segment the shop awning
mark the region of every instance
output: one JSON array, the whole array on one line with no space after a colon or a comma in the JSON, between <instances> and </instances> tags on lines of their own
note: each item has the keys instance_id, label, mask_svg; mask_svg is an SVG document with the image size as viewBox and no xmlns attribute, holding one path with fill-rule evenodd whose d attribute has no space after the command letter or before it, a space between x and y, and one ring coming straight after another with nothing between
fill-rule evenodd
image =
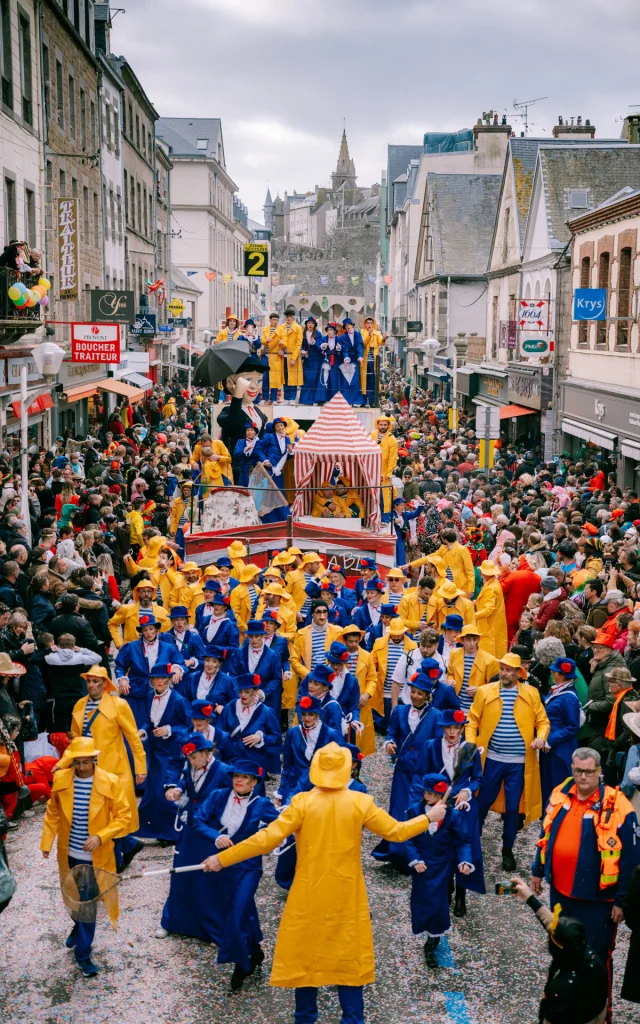
<instances>
[{"instance_id":1,"label":"shop awning","mask_svg":"<svg viewBox=\"0 0 640 1024\"><path fill-rule=\"evenodd\" d=\"M113 378L108 378L103 380L96 382L96 386L99 390L104 391L128 398L132 402L140 400L144 397L144 390L132 386L121 380Z\"/></svg>"},{"instance_id":2,"label":"shop awning","mask_svg":"<svg viewBox=\"0 0 640 1024\"><path fill-rule=\"evenodd\" d=\"M518 405L512 404L513 405L503 406L500 409L500 420L508 419L518 417L524 415L533 414L536 410L529 409Z\"/></svg>"},{"instance_id":3,"label":"shop awning","mask_svg":"<svg viewBox=\"0 0 640 1024\"><path fill-rule=\"evenodd\" d=\"M637 462L640 462L640 444L635 440L624 438L620 444L620 452L626 457L632 459Z\"/></svg>"},{"instance_id":4,"label":"shop awning","mask_svg":"<svg viewBox=\"0 0 640 1024\"><path fill-rule=\"evenodd\" d=\"M151 389L153 386L153 382L147 377L135 371L132 371L127 373L123 374L121 378L144 391Z\"/></svg>"},{"instance_id":5,"label":"shop awning","mask_svg":"<svg viewBox=\"0 0 640 1024\"><path fill-rule=\"evenodd\" d=\"M82 400L96 394L98 390L98 386L95 382L72 388L65 389L64 396L68 404Z\"/></svg>"},{"instance_id":6,"label":"shop awning","mask_svg":"<svg viewBox=\"0 0 640 1024\"><path fill-rule=\"evenodd\" d=\"M608 450L614 450L617 435L608 432L594 427L590 425L580 423L567 419L562 419L562 430L566 433L591 443Z\"/></svg>"},{"instance_id":7,"label":"shop awning","mask_svg":"<svg viewBox=\"0 0 640 1024\"><path fill-rule=\"evenodd\" d=\"M32 416L42 412L53 407L53 400L50 394L46 393L35 399L27 408L27 415ZM11 402L11 407L15 418L18 419L21 417L21 400Z\"/></svg>"},{"instance_id":8,"label":"shop awning","mask_svg":"<svg viewBox=\"0 0 640 1024\"><path fill-rule=\"evenodd\" d=\"M444 371L439 372L435 371L427 371L427 377L432 380L440 382L447 381L450 376L450 372Z\"/></svg>"}]
</instances>

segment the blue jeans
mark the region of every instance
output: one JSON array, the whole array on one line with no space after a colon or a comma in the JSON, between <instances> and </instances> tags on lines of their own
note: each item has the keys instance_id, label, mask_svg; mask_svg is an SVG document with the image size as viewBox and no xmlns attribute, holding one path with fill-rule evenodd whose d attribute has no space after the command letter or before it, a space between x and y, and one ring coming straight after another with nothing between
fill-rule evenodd
<instances>
[{"instance_id":1,"label":"blue jeans","mask_svg":"<svg viewBox=\"0 0 640 1024\"><path fill-rule=\"evenodd\" d=\"M505 807L503 831L503 847L507 849L513 849L517 835L519 823L519 807L524 785L524 763L512 763L496 761L487 756L485 763L482 785L479 792L478 801L478 809L480 821L480 829L482 830L488 811L500 792L501 786L504 782L505 802Z\"/></svg>"},{"instance_id":2,"label":"blue jeans","mask_svg":"<svg viewBox=\"0 0 640 1024\"><path fill-rule=\"evenodd\" d=\"M125 836L114 840L114 848L117 867L121 865L125 854L129 852L136 847L139 841L132 833Z\"/></svg>"},{"instance_id":3,"label":"blue jeans","mask_svg":"<svg viewBox=\"0 0 640 1024\"><path fill-rule=\"evenodd\" d=\"M337 986L339 1002L342 1012L340 1024L364 1024L364 1002L362 986ZM318 1018L317 995L318 989L314 987L295 988L295 1007L294 1020L295 1024L315 1024Z\"/></svg>"},{"instance_id":4,"label":"blue jeans","mask_svg":"<svg viewBox=\"0 0 640 1024\"><path fill-rule=\"evenodd\" d=\"M71 933L75 940L74 952L77 961L85 960L90 958L92 945L95 933L95 922L91 923L75 922ZM94 897L98 893L97 884L94 877L94 882L79 890L80 899L89 899ZM79 864L84 864L88 862L81 861L69 856L68 859L69 867L72 868Z\"/></svg>"}]
</instances>

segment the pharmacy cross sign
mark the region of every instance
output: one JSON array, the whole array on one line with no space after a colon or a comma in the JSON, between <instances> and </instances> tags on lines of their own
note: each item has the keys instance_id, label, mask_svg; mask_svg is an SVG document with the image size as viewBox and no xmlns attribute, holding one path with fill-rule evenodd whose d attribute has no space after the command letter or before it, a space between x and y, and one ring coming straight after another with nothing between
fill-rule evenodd
<instances>
[{"instance_id":1,"label":"pharmacy cross sign","mask_svg":"<svg viewBox=\"0 0 640 1024\"><path fill-rule=\"evenodd\" d=\"M528 330L535 329L546 331L548 327L548 308L549 302L545 299L536 299L532 300L520 299L517 306L517 320L519 328Z\"/></svg>"}]
</instances>

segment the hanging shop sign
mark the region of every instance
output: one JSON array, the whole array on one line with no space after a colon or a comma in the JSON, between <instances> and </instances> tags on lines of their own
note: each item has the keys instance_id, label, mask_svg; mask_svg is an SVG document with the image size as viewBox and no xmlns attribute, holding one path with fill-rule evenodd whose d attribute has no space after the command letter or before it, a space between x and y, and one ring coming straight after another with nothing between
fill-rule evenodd
<instances>
[{"instance_id":1,"label":"hanging shop sign","mask_svg":"<svg viewBox=\"0 0 640 1024\"><path fill-rule=\"evenodd\" d=\"M521 340L520 346L522 354L526 356L536 356L540 357L548 355L553 349L553 344L546 336L535 337L523 336Z\"/></svg>"},{"instance_id":2,"label":"hanging shop sign","mask_svg":"<svg viewBox=\"0 0 640 1024\"><path fill-rule=\"evenodd\" d=\"M266 242L256 243L246 243L244 246L244 276L261 277L267 277L269 273L269 244Z\"/></svg>"},{"instance_id":3,"label":"hanging shop sign","mask_svg":"<svg viewBox=\"0 0 640 1024\"><path fill-rule=\"evenodd\" d=\"M77 301L79 297L79 255L78 200L74 198L59 198L56 205L57 217L59 280L59 300L64 301Z\"/></svg>"},{"instance_id":4,"label":"hanging shop sign","mask_svg":"<svg viewBox=\"0 0 640 1024\"><path fill-rule=\"evenodd\" d=\"M71 323L71 350L72 362L83 363L113 363L118 364L120 360L120 324L115 324Z\"/></svg>"},{"instance_id":5,"label":"hanging shop sign","mask_svg":"<svg viewBox=\"0 0 640 1024\"><path fill-rule=\"evenodd\" d=\"M518 299L516 307L516 318L518 327L522 330L533 330L548 331L549 300L545 299L536 299L532 300L522 299Z\"/></svg>"},{"instance_id":6,"label":"hanging shop sign","mask_svg":"<svg viewBox=\"0 0 640 1024\"><path fill-rule=\"evenodd\" d=\"M607 289L599 289L579 288L574 290L573 305L573 321L585 321L606 320L607 296Z\"/></svg>"},{"instance_id":7,"label":"hanging shop sign","mask_svg":"<svg viewBox=\"0 0 640 1024\"><path fill-rule=\"evenodd\" d=\"M135 318L135 293L131 290L121 290L123 291L93 289L90 293L91 312L90 312L92 323L110 323L131 324Z\"/></svg>"}]
</instances>

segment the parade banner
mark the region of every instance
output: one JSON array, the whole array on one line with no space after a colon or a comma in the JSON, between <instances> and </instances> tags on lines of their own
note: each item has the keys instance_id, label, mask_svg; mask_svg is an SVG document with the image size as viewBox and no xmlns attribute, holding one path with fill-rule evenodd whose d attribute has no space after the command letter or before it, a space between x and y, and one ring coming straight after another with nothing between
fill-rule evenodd
<instances>
[{"instance_id":1,"label":"parade banner","mask_svg":"<svg viewBox=\"0 0 640 1024\"><path fill-rule=\"evenodd\" d=\"M57 217L59 280L59 300L64 301L77 301L79 297L79 255L78 200L74 198L59 198L56 205Z\"/></svg>"}]
</instances>

